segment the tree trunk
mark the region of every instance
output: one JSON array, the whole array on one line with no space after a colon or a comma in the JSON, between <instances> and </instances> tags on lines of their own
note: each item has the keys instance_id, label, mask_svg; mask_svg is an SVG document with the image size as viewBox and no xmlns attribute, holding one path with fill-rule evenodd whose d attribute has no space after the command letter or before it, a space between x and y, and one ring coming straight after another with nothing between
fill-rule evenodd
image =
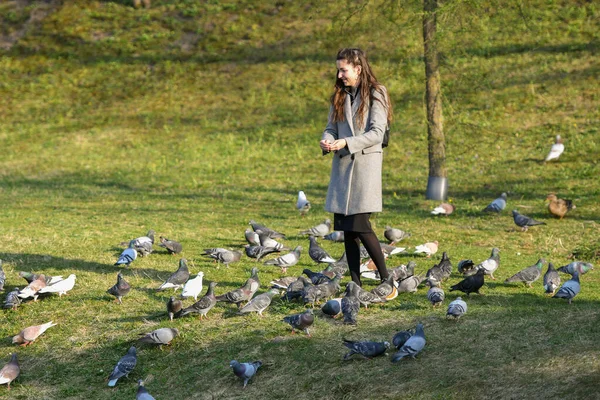
<instances>
[{"instance_id":1,"label":"tree trunk","mask_svg":"<svg viewBox=\"0 0 600 400\"><path fill-rule=\"evenodd\" d=\"M429 169L429 176L428 187L426 196L431 199L442 200L446 199L447 183L447 172L445 164L445 139L443 131L443 123L441 89L439 70L439 61L436 42L436 14L438 6L438 0L424 0L423 36L424 42L424 57L426 77L426 96L428 139ZM439 186L440 190L436 190L430 185Z\"/></svg>"}]
</instances>

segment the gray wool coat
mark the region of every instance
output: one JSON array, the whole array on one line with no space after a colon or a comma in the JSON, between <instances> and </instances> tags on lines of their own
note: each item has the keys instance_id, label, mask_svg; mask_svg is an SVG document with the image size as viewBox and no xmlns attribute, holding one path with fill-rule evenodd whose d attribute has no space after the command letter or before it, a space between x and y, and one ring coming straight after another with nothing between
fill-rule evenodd
<instances>
[{"instance_id":1,"label":"gray wool coat","mask_svg":"<svg viewBox=\"0 0 600 400\"><path fill-rule=\"evenodd\" d=\"M358 92L353 105L349 95L346 96L345 109L345 120L338 122L332 122L332 111L330 110L329 121L322 135L322 140L346 139L347 147L334 153L332 161L332 166L325 207L327 212L349 215L382 211L382 165L383 157L382 142L387 123L387 111L384 106L385 100L381 94L374 90L373 95L374 99L366 116L366 123L364 127L360 127L356 114L361 100Z\"/></svg>"}]
</instances>

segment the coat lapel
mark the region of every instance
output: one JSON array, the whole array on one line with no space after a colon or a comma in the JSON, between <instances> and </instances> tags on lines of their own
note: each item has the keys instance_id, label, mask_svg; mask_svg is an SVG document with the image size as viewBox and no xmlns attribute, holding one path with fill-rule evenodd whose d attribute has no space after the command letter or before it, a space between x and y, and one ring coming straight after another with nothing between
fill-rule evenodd
<instances>
[{"instance_id":1,"label":"coat lapel","mask_svg":"<svg viewBox=\"0 0 600 400\"><path fill-rule=\"evenodd\" d=\"M356 104L356 100L353 106L351 103L350 95L346 95L345 102L344 113L349 126L353 136L354 134L354 129L353 120L355 110L353 110L353 109Z\"/></svg>"}]
</instances>

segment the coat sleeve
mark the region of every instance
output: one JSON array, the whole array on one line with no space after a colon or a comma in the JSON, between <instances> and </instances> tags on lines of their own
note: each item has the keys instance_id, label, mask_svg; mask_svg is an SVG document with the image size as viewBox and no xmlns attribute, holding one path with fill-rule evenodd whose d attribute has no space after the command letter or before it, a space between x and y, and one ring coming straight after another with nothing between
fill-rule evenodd
<instances>
[{"instance_id":1,"label":"coat sleeve","mask_svg":"<svg viewBox=\"0 0 600 400\"><path fill-rule=\"evenodd\" d=\"M372 146L381 145L387 125L387 107L383 104L386 104L386 96L375 90L373 92L373 100L368 114L368 118L364 133L354 136L346 138L347 147L351 155L364 149Z\"/></svg>"},{"instance_id":2,"label":"coat sleeve","mask_svg":"<svg viewBox=\"0 0 600 400\"><path fill-rule=\"evenodd\" d=\"M332 142L338 139L338 136L337 123L333 122L333 109L331 106L330 108L328 120L328 123L322 135L322 140L328 140Z\"/></svg>"}]
</instances>

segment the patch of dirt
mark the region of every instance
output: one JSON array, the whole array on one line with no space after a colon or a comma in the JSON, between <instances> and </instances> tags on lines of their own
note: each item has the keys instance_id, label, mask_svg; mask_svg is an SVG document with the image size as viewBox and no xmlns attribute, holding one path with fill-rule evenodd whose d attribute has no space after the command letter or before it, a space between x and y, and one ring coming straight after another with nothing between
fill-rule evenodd
<instances>
[{"instance_id":1,"label":"patch of dirt","mask_svg":"<svg viewBox=\"0 0 600 400\"><path fill-rule=\"evenodd\" d=\"M47 0L38 4L38 6L31 11L29 19L25 22L21 28L7 35L0 35L0 49L9 50L22 38L23 38L31 27L37 24L53 12L59 8L61 4L61 0ZM22 9L35 2L23 0L17 0L13 2L16 8Z\"/></svg>"}]
</instances>

